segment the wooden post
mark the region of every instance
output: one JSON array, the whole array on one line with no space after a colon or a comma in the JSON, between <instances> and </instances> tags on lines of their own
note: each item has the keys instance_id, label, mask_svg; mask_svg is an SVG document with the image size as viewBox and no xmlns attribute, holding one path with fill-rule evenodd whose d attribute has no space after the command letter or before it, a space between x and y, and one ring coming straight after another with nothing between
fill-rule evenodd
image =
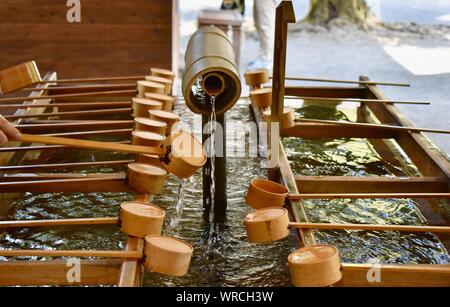
<instances>
[{"instance_id":1,"label":"wooden post","mask_svg":"<svg viewBox=\"0 0 450 307\"><path fill-rule=\"evenodd\" d=\"M272 180L276 180L278 176L279 166L279 129L273 129L274 125L279 127L280 120L284 107L285 84L286 64L287 43L288 23L295 23L296 19L292 3L291 1L282 1L276 10L276 21L275 32L274 51L273 72L272 89L271 122L268 141L269 149L269 178ZM272 130L278 131L275 136L272 136Z\"/></svg>"}]
</instances>

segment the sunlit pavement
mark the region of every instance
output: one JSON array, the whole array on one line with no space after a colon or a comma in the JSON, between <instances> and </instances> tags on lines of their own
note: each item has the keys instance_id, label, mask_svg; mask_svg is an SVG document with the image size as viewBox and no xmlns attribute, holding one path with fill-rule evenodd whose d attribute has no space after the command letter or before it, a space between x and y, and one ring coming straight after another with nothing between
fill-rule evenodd
<instances>
[{"instance_id":1,"label":"sunlit pavement","mask_svg":"<svg viewBox=\"0 0 450 307\"><path fill-rule=\"evenodd\" d=\"M367 75L373 80L411 83L411 88L383 87L384 92L390 99L421 100L428 100L432 102L431 106L398 105L399 109L419 127L442 129L450 129L450 32L440 40L432 39L426 36L419 38L405 36L400 39L385 37L378 37L373 32L369 35L350 33L338 30L333 32L307 33L289 33L287 75L356 79L361 75ZM450 26L450 21L446 16L450 14L450 0L434 0L432 7L429 1L411 0L382 0L378 12L383 20L401 22L415 21L427 24L442 24ZM182 47L186 45L188 36L196 29L196 12L204 7L220 7L221 0L200 1L196 0L183 0L181 8L182 16ZM245 51L241 55L241 66L244 71L246 66L258 53L258 43L252 35L248 35L244 45ZM437 146L450 155L450 141L448 135L427 134ZM301 18L307 8L307 0L293 0L297 16ZM248 1L247 24L251 23L251 1Z\"/></svg>"}]
</instances>

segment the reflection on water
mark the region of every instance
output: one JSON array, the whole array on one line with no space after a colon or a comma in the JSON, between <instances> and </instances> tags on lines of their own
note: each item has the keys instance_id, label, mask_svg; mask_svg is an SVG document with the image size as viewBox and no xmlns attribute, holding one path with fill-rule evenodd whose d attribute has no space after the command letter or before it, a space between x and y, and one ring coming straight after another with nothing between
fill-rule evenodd
<instances>
[{"instance_id":1,"label":"reflection on water","mask_svg":"<svg viewBox=\"0 0 450 307\"><path fill-rule=\"evenodd\" d=\"M204 257L209 235L209 226L203 221L202 180L200 170L192 179L185 182L183 212L177 226L169 230L170 234L188 241L194 246L194 255L188 275L180 279L145 272L144 286L290 286L290 279L286 264L287 255L296 247L294 236L272 244L260 245L246 243L245 229L242 223L243 217L252 210L244 203L243 197L252 178L265 175L260 158L228 158L228 214L226 223L215 239L213 253L208 259ZM397 263L415 262L430 263L443 263L449 261L449 257L434 235L428 234L414 235L391 232L335 231L316 232L319 241L334 244L340 249L344 261L366 262L369 258L378 257L382 262ZM391 175L389 168L366 141L357 139L325 140L314 141L286 139L285 144L295 173L307 175L348 175L352 176ZM117 216L120 203L133 197L125 193L56 194L49 193L36 195L28 194L15 204L15 209L7 219L44 219ZM314 222L329 222L413 224L423 224L423 218L417 210L417 205L413 200L339 200L327 201L313 200L304 202L308 216ZM114 226L46 228L10 230L0 242L2 248L103 249L124 249L126 237ZM177 204L180 179L170 175L166 183L165 194L154 197L153 202L166 210L166 234L172 216L177 216ZM78 150L62 150L51 162L89 161L133 158L129 155ZM355 118L354 112L305 105L297 114L319 118L326 116L334 119ZM248 121L249 111L245 103L232 108L227 117L229 126L238 121ZM177 105L176 110L186 122L192 122L193 116L187 109ZM86 172L109 172L126 171L123 167L113 168L85 168ZM448 204L435 206L448 216Z\"/></svg>"},{"instance_id":2,"label":"reflection on water","mask_svg":"<svg viewBox=\"0 0 450 307\"><path fill-rule=\"evenodd\" d=\"M392 166L382 159L366 139L325 139L311 140L288 138L283 140L288 158L295 175L324 176L394 176L390 170ZM384 263L450 263L450 258L445 248L434 234L414 234L394 232L339 231L315 231L318 242L336 245L340 250L343 261L363 263L374 257ZM427 222L418 209L421 205L410 199L339 199L337 200L307 200L302 202L310 222L343 223L398 224L421 225ZM299 117L340 120L356 120L355 108L334 108L306 104L296 112ZM436 200L434 205L438 208L449 205L444 202Z\"/></svg>"}]
</instances>

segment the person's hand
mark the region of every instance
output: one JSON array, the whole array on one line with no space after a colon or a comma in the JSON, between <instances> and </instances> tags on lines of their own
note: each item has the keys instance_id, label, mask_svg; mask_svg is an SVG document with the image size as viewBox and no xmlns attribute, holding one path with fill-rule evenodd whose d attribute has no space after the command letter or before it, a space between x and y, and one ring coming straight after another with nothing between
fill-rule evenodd
<instances>
[{"instance_id":1,"label":"person's hand","mask_svg":"<svg viewBox=\"0 0 450 307\"><path fill-rule=\"evenodd\" d=\"M17 141L21 139L21 135L19 131L6 119L1 115L0 116L0 147L2 147L7 144L10 140L17 140Z\"/></svg>"}]
</instances>

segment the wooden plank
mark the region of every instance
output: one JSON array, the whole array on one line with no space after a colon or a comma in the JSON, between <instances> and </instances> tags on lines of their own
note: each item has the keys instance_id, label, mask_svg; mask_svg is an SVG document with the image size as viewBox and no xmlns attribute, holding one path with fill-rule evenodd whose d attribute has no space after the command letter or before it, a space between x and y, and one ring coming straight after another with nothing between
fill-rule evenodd
<instances>
[{"instance_id":1,"label":"wooden plank","mask_svg":"<svg viewBox=\"0 0 450 307\"><path fill-rule=\"evenodd\" d=\"M110 129L122 129L129 128L133 127L134 121L132 120L110 120L94 121L90 120L86 121L68 122L59 122L55 120L50 121L52 122L38 121L33 121L41 123L32 123L17 125L15 126L23 133L41 133L59 131L57 132L70 131L87 131L98 128L99 126L106 127Z\"/></svg>"},{"instance_id":2,"label":"wooden plank","mask_svg":"<svg viewBox=\"0 0 450 307\"><path fill-rule=\"evenodd\" d=\"M382 130L371 127L360 127L356 130L354 127L342 125L323 124L307 123L296 123L295 127L281 130L281 137L296 137L308 139L333 138L363 138L378 139L397 138L399 134L399 131L387 130Z\"/></svg>"},{"instance_id":3,"label":"wooden plank","mask_svg":"<svg viewBox=\"0 0 450 307\"><path fill-rule=\"evenodd\" d=\"M137 260L129 259L125 259L122 264L118 284L119 287L136 287L141 286L142 282L143 274L143 270L141 262ZM132 250L136 250L140 248L144 245L144 240L133 237L128 237L126 251ZM150 194L136 194L136 201L149 202Z\"/></svg>"},{"instance_id":4,"label":"wooden plank","mask_svg":"<svg viewBox=\"0 0 450 307\"><path fill-rule=\"evenodd\" d=\"M270 156L269 161L272 164L269 169L269 178L275 180L279 169L279 155L278 151L279 143L279 125L284 108L285 84L287 46L288 24L296 22L295 14L292 2L288 1L282 1L276 9L275 30L275 48L273 66L272 91L272 103L270 107L271 110L270 123L271 128L269 133L268 146L268 151ZM276 125L277 129L273 129Z\"/></svg>"},{"instance_id":5,"label":"wooden plank","mask_svg":"<svg viewBox=\"0 0 450 307\"><path fill-rule=\"evenodd\" d=\"M449 192L447 179L438 177L380 177L376 176L366 177L338 176L296 176L295 178L299 193L445 193Z\"/></svg>"},{"instance_id":6,"label":"wooden plank","mask_svg":"<svg viewBox=\"0 0 450 307\"><path fill-rule=\"evenodd\" d=\"M392 265L382 264L376 266L380 268L380 282L369 282L367 276L374 269L374 265L370 264L352 264L342 263L343 279L334 286L341 287L450 287L450 265L426 264Z\"/></svg>"},{"instance_id":7,"label":"wooden plank","mask_svg":"<svg viewBox=\"0 0 450 307\"><path fill-rule=\"evenodd\" d=\"M54 95L45 95L33 97L33 100L46 100L51 99L55 100L60 99L66 99L84 97L124 97L132 97L136 94L136 90L124 90L122 91L118 91L92 92L76 93L72 94ZM0 98L0 103L6 103L21 102L28 101L29 97L26 96L22 97L8 97Z\"/></svg>"},{"instance_id":8,"label":"wooden plank","mask_svg":"<svg viewBox=\"0 0 450 307\"><path fill-rule=\"evenodd\" d=\"M0 286L9 286L54 285L68 286L81 285L112 285L116 283L120 268L121 261L116 259L110 260L81 260L81 279L80 283L72 283L68 281L67 274L70 268L65 261L60 260L46 261L6 261L0 262Z\"/></svg>"},{"instance_id":9,"label":"wooden plank","mask_svg":"<svg viewBox=\"0 0 450 307\"><path fill-rule=\"evenodd\" d=\"M164 3L160 3L154 0L144 0L122 1L111 3L107 8L102 0L91 0L82 4L82 24L119 25L123 24L136 25L147 25L151 26L163 24L167 24L166 18L171 14L171 6ZM67 26L66 13L67 9L66 2L62 2L58 0L46 0L44 4L38 1L22 0L2 0L0 7L3 13L0 17L0 23L30 24L42 22L59 25L55 27Z\"/></svg>"},{"instance_id":10,"label":"wooden plank","mask_svg":"<svg viewBox=\"0 0 450 307\"><path fill-rule=\"evenodd\" d=\"M48 94L52 95L59 94L80 93L87 92L100 91L123 90L129 90L136 89L136 82L132 83L126 83L114 84L97 84L89 85L67 86L62 86L50 87L47 92Z\"/></svg>"},{"instance_id":11,"label":"wooden plank","mask_svg":"<svg viewBox=\"0 0 450 307\"><path fill-rule=\"evenodd\" d=\"M450 163L423 134L412 133L403 133L396 140L409 157L418 168L424 176L444 176L450 183ZM377 104L373 103L367 103L368 107L383 124L388 124L406 126L414 126L412 122L405 117L394 105ZM367 98L387 99L376 86L368 86L366 90ZM365 77L362 77L361 80L369 80Z\"/></svg>"},{"instance_id":12,"label":"wooden plank","mask_svg":"<svg viewBox=\"0 0 450 307\"><path fill-rule=\"evenodd\" d=\"M45 113L33 115L17 115L5 116L6 119L10 120L30 118L50 118L54 117L61 118L74 118L91 117L107 115L112 115L123 114L131 116L132 110L131 108L115 108L111 109L102 109L79 111L57 112Z\"/></svg>"},{"instance_id":13,"label":"wooden plank","mask_svg":"<svg viewBox=\"0 0 450 307\"><path fill-rule=\"evenodd\" d=\"M130 163L134 162L134 160L117 160L113 161L103 161L87 162L65 163L42 164L38 165L24 165L4 166L0 166L0 172L17 172L42 170L55 169L61 169L78 168L100 166L123 166Z\"/></svg>"},{"instance_id":14,"label":"wooden plank","mask_svg":"<svg viewBox=\"0 0 450 307\"><path fill-rule=\"evenodd\" d=\"M118 218L112 217L114 218L90 218L68 219L63 219L41 220L25 220L17 221L19 220L9 221L0 221L0 228L19 228L42 227L52 227L69 226L92 225L117 225L119 221Z\"/></svg>"},{"instance_id":15,"label":"wooden plank","mask_svg":"<svg viewBox=\"0 0 450 307\"><path fill-rule=\"evenodd\" d=\"M116 107L120 108L127 107L131 107L132 103L131 101L126 101L122 102L98 102L76 103L57 103L45 104L37 103L33 105L13 104L0 104L0 110L28 109L35 108L43 108L41 107L47 108L70 109L75 108L79 109L102 108L111 108Z\"/></svg>"},{"instance_id":16,"label":"wooden plank","mask_svg":"<svg viewBox=\"0 0 450 307\"><path fill-rule=\"evenodd\" d=\"M290 194L299 194L298 184L296 181L291 169L281 141L280 142L280 171L283 183L288 189ZM289 200L292 214L294 217L294 221L299 222L309 222L308 215L307 217L306 211L301 201ZM312 245L317 243L312 229L298 229L298 234L302 241L303 245Z\"/></svg>"},{"instance_id":17,"label":"wooden plank","mask_svg":"<svg viewBox=\"0 0 450 307\"><path fill-rule=\"evenodd\" d=\"M67 193L74 193L79 192L83 193L100 192L125 192L134 193L125 183L125 180L116 178L115 179L97 178L81 178L79 179L65 179L45 180L21 182L0 182L0 193L23 193L27 192L34 193L56 193L60 192Z\"/></svg>"},{"instance_id":18,"label":"wooden plank","mask_svg":"<svg viewBox=\"0 0 450 307\"><path fill-rule=\"evenodd\" d=\"M173 12L178 8L178 0L165 1L145 0L113 1L106 6L103 0L92 0L82 3L81 23L69 23L66 19L68 8L65 1L55 0L46 1L45 4L31 0L5 0L0 2L0 28L3 43L0 55L3 67L9 67L32 58L36 60L41 71L57 70L62 78L83 76L88 77L100 76L137 75L148 74L149 67L171 68L174 50L179 51L174 42L178 42L178 37L172 30L175 16ZM61 62L62 58L71 60Z\"/></svg>"}]
</instances>

